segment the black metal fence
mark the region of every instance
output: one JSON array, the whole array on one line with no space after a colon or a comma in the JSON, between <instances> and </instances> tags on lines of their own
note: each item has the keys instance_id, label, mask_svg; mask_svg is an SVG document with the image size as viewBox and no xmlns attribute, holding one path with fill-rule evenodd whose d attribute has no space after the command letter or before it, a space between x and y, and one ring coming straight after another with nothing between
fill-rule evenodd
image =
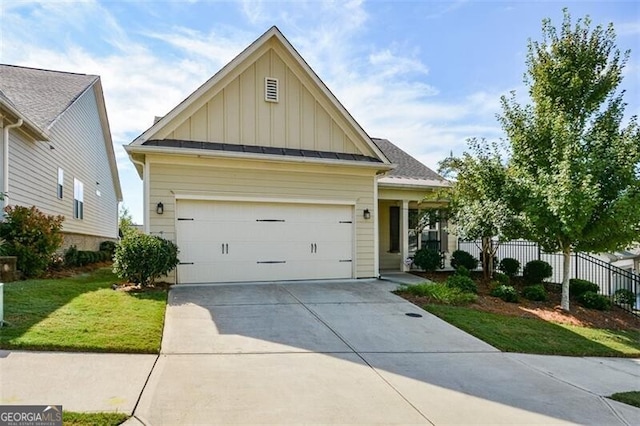
<instances>
[{"instance_id":1,"label":"black metal fence","mask_svg":"<svg viewBox=\"0 0 640 426\"><path fill-rule=\"evenodd\" d=\"M640 275L631 271L620 268L591 255L583 253L572 253L570 267L570 278L584 279L596 283L600 288L600 293L610 297L615 304L640 317ZM564 259L562 253L545 253L537 243L524 240L515 240L500 244L496 253L497 260L508 258L514 258L518 260L522 267L531 260L542 260L548 262L553 267L553 275L546 280L550 282L561 283ZM459 240L458 249L468 252L480 260L481 246L480 241L467 241Z\"/></svg>"}]
</instances>

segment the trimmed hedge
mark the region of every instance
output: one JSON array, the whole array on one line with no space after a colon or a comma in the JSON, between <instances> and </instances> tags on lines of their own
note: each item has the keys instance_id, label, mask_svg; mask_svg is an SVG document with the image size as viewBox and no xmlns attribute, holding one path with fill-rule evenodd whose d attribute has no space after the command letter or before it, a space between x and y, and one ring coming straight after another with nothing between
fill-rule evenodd
<instances>
[{"instance_id":1,"label":"trimmed hedge","mask_svg":"<svg viewBox=\"0 0 640 426\"><path fill-rule=\"evenodd\" d=\"M533 285L525 287L522 292L523 297L529 300L536 301L546 301L548 297L547 292L545 288L542 284L536 284L538 285Z\"/></svg>"},{"instance_id":2,"label":"trimmed hedge","mask_svg":"<svg viewBox=\"0 0 640 426\"><path fill-rule=\"evenodd\" d=\"M512 277L516 276L520 268L520 263L517 259L511 258L504 258L500 261L498 269L505 273L507 276Z\"/></svg>"},{"instance_id":3,"label":"trimmed hedge","mask_svg":"<svg viewBox=\"0 0 640 426\"><path fill-rule=\"evenodd\" d=\"M71 267L77 267L102 262L110 261L112 258L112 254L107 251L85 251L77 250L75 244L65 251L64 256L64 265Z\"/></svg>"},{"instance_id":4,"label":"trimmed hedge","mask_svg":"<svg viewBox=\"0 0 640 426\"><path fill-rule=\"evenodd\" d=\"M470 253L463 250L457 250L452 253L451 261L451 265L454 269L458 269L461 266L463 266L469 270L473 270L477 268L479 263L477 259L470 254Z\"/></svg>"},{"instance_id":5,"label":"trimmed hedge","mask_svg":"<svg viewBox=\"0 0 640 426\"><path fill-rule=\"evenodd\" d=\"M495 297L499 297L501 299L506 302L513 303L517 303L519 299L517 291L513 286L504 285L500 285L492 290L491 295Z\"/></svg>"},{"instance_id":6,"label":"trimmed hedge","mask_svg":"<svg viewBox=\"0 0 640 426\"><path fill-rule=\"evenodd\" d=\"M419 268L425 271L432 272L439 268L441 263L441 254L436 250L429 248L424 248L417 250L414 256L413 263Z\"/></svg>"},{"instance_id":7,"label":"trimmed hedge","mask_svg":"<svg viewBox=\"0 0 640 426\"><path fill-rule=\"evenodd\" d=\"M591 291L587 291L579 296L578 300L584 307L603 311L606 310L610 310L612 305L611 301L608 297L596 293Z\"/></svg>"},{"instance_id":8,"label":"trimmed hedge","mask_svg":"<svg viewBox=\"0 0 640 426\"><path fill-rule=\"evenodd\" d=\"M570 284L569 291L571 297L578 298L584 294L584 293L589 292L597 293L601 290L598 285L592 282L586 280L580 279L570 279L569 284Z\"/></svg>"},{"instance_id":9,"label":"trimmed hedge","mask_svg":"<svg viewBox=\"0 0 640 426\"><path fill-rule=\"evenodd\" d=\"M531 285L538 284L544 281L544 279L551 277L553 270L550 264L544 261L540 260L533 260L526 264L523 270L523 278L526 284Z\"/></svg>"}]
</instances>

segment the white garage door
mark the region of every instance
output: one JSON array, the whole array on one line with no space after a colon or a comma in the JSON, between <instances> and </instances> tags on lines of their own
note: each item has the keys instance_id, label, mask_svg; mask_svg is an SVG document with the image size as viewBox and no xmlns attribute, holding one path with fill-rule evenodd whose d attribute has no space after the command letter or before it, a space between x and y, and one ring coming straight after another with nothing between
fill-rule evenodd
<instances>
[{"instance_id":1,"label":"white garage door","mask_svg":"<svg viewBox=\"0 0 640 426\"><path fill-rule=\"evenodd\" d=\"M177 200L177 242L180 250L178 272L178 283L187 283L260 281L344 278L352 278L353 234L353 206L332 205L199 201Z\"/></svg>"}]
</instances>

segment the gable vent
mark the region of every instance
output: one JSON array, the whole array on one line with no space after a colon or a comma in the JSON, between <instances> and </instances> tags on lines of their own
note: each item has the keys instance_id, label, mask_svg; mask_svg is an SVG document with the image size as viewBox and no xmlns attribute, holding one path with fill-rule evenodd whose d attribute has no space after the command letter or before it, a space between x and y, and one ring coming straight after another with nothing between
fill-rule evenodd
<instances>
[{"instance_id":1,"label":"gable vent","mask_svg":"<svg viewBox=\"0 0 640 426\"><path fill-rule=\"evenodd\" d=\"M278 79L269 77L265 77L265 101L270 102L279 102L278 91Z\"/></svg>"}]
</instances>

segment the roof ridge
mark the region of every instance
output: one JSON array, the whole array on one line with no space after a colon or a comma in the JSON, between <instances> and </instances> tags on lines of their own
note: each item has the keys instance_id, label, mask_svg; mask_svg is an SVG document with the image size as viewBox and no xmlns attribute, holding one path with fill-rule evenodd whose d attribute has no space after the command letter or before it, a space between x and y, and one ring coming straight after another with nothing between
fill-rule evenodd
<instances>
[{"instance_id":1,"label":"roof ridge","mask_svg":"<svg viewBox=\"0 0 640 426\"><path fill-rule=\"evenodd\" d=\"M83 76L88 77L100 77L95 74L90 74L74 72L48 69L33 67L24 66L20 65L0 63L0 66L25 69L30 70L46 72L62 74L71 75Z\"/></svg>"}]
</instances>

